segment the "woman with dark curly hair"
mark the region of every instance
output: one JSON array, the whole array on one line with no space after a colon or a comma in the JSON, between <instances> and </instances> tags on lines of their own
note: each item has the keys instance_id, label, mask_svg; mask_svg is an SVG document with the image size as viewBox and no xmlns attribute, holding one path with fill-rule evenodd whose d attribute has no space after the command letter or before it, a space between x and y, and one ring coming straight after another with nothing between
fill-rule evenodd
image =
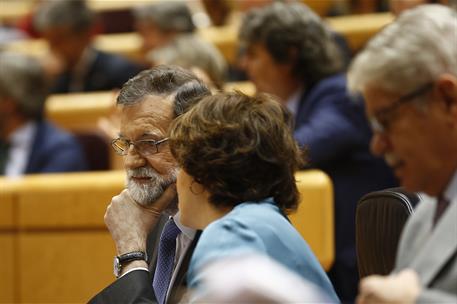
<instances>
[{"instance_id":1,"label":"woman with dark curly hair","mask_svg":"<svg viewBox=\"0 0 457 304\"><path fill-rule=\"evenodd\" d=\"M299 196L293 173L302 165L303 156L292 136L291 116L273 97L266 95L251 97L238 93L223 93L206 97L188 112L176 119L171 128L169 139L171 150L181 168L177 181L177 186L182 224L192 228L204 230L193 254L189 268L188 279L190 287L196 287L200 284L199 271L201 267L220 258L236 255L243 255L254 252L267 255L322 288L333 300L338 301L331 283L307 244L288 220L285 214L296 210Z\"/></svg>"}]
</instances>

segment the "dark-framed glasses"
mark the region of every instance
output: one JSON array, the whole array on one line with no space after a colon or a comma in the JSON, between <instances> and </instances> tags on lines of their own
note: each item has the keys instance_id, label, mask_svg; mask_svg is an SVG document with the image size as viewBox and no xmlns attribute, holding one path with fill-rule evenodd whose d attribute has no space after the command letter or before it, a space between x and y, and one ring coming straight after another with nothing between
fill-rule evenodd
<instances>
[{"instance_id":1,"label":"dark-framed glasses","mask_svg":"<svg viewBox=\"0 0 457 304\"><path fill-rule=\"evenodd\" d=\"M394 116L395 111L402 105L406 103L414 101L418 97L426 93L433 88L434 84L433 81L418 88L407 94L402 96L395 101L389 106L376 112L376 114L369 118L369 121L373 132L380 133L385 133Z\"/></svg>"},{"instance_id":2,"label":"dark-framed glasses","mask_svg":"<svg viewBox=\"0 0 457 304\"><path fill-rule=\"evenodd\" d=\"M131 145L133 145L136 151L140 154L144 156L149 156L155 154L159 152L159 145L168 141L168 138L160 139L162 140L143 139L135 141L131 141L127 139L119 137L111 141L111 145L115 152L120 155L124 156L128 154L128 151Z\"/></svg>"}]
</instances>

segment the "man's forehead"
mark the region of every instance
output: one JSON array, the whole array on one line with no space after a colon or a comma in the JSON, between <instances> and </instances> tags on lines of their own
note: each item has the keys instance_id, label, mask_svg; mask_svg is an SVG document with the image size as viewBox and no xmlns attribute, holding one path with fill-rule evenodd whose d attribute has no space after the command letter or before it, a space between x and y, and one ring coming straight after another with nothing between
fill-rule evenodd
<instances>
[{"instance_id":1,"label":"man's forehead","mask_svg":"<svg viewBox=\"0 0 457 304\"><path fill-rule=\"evenodd\" d=\"M149 134L154 135L167 132L169 126L173 118L173 102L170 97L162 96L148 96L136 103L128 105L123 105L120 107L121 113L121 133L123 133L129 129L135 129L135 132L143 131L145 135Z\"/></svg>"}]
</instances>

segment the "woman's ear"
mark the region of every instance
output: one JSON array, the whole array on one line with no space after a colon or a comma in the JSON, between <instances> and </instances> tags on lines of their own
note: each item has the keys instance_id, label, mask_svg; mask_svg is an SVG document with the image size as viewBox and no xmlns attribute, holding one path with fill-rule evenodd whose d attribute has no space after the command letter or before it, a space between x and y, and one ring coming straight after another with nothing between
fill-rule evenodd
<instances>
[{"instance_id":1,"label":"woman's ear","mask_svg":"<svg viewBox=\"0 0 457 304\"><path fill-rule=\"evenodd\" d=\"M201 195L205 190L204 186L193 179L189 187L191 192L196 195Z\"/></svg>"}]
</instances>

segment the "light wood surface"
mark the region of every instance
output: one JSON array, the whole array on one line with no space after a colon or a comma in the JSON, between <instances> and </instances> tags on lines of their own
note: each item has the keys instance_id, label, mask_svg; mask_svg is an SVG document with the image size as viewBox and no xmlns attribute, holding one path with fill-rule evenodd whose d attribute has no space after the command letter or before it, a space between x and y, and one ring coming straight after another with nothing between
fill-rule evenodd
<instances>
[{"instance_id":1,"label":"light wood surface","mask_svg":"<svg viewBox=\"0 0 457 304\"><path fill-rule=\"evenodd\" d=\"M0 216L0 260L4 261L0 278L0 303L84 303L114 279L112 272L112 259L116 251L110 236L104 225L103 215L112 197L120 192L124 187L124 171L111 171L109 172L30 175L16 180L0 178L1 199L0 210L9 216Z\"/></svg>"},{"instance_id":2,"label":"light wood surface","mask_svg":"<svg viewBox=\"0 0 457 304\"><path fill-rule=\"evenodd\" d=\"M71 131L90 130L96 129L98 118L109 115L115 106L117 94L115 91L110 92L69 93L71 94L55 94L48 97L45 106L46 115L51 121L59 126Z\"/></svg>"},{"instance_id":3,"label":"light wood surface","mask_svg":"<svg viewBox=\"0 0 457 304\"><path fill-rule=\"evenodd\" d=\"M292 223L302 236L308 243L323 267L327 272L333 264L335 254L334 243L334 214L333 191L331 180L326 174L318 170L307 170L296 173L297 186L300 194L300 201L298 209L296 213L290 215L290 219Z\"/></svg>"},{"instance_id":4,"label":"light wood surface","mask_svg":"<svg viewBox=\"0 0 457 304\"><path fill-rule=\"evenodd\" d=\"M0 278L0 303L83 303L113 281L111 261L115 253L115 248L103 221L103 215L112 196L117 194L124 188L124 171L105 172L31 175L18 180L0 178L0 188L3 194L11 194L13 207L4 207L4 201L0 201L1 211L12 210L11 221L4 217L0 217L0 227L5 227L12 222L12 228L0 228L0 260L5 261ZM320 171L312 170L298 173L297 178L302 199L298 213L291 217L292 222L306 239L324 268L327 269L333 260L333 230L331 186L327 177Z\"/></svg>"},{"instance_id":5,"label":"light wood surface","mask_svg":"<svg viewBox=\"0 0 457 304\"><path fill-rule=\"evenodd\" d=\"M375 14L369 14L353 15L337 17L327 18L325 19L331 27L333 29L345 37L350 47L354 52L362 48L368 40L372 37L384 27L389 24L394 20L394 16L390 13L377 13Z\"/></svg>"}]
</instances>

